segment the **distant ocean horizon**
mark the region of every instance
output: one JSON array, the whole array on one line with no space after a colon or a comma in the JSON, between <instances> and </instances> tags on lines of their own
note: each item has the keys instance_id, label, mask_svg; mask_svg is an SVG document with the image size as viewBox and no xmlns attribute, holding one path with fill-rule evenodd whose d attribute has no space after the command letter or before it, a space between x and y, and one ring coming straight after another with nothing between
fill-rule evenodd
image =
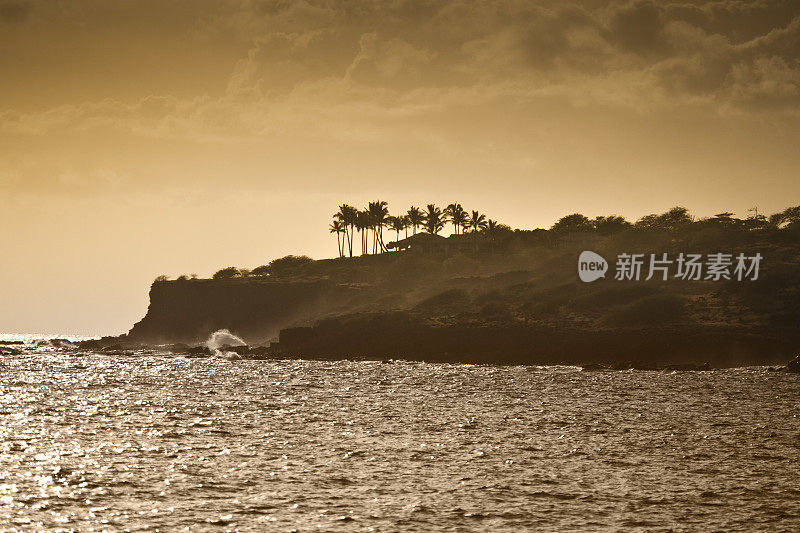
<instances>
[{"instance_id":1,"label":"distant ocean horizon","mask_svg":"<svg viewBox=\"0 0 800 533\"><path fill-rule=\"evenodd\" d=\"M102 335L90 335L67 333L43 333L39 332L35 333L25 333L8 332L4 333L0 333L0 342L4 341L9 342L19 341L24 342L32 342L36 340L40 340L63 339L75 342L86 340L98 339L102 337Z\"/></svg>"}]
</instances>

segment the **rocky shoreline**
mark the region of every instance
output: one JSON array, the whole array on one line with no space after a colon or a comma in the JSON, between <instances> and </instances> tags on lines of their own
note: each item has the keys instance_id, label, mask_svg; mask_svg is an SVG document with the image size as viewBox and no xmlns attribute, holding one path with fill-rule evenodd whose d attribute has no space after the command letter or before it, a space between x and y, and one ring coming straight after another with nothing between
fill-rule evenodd
<instances>
[{"instance_id":1,"label":"rocky shoreline","mask_svg":"<svg viewBox=\"0 0 800 533\"><path fill-rule=\"evenodd\" d=\"M387 364L400 360L423 362L482 364L520 364L507 362L472 362L449 357L434 357L430 359L360 355L344 356L310 356L295 352L287 352L280 349L277 343L249 346L245 344L237 345L222 345L216 348L211 348L205 344L193 345L182 343L155 345L119 343L120 337L106 337L99 339L74 342L63 339L49 339L47 344L60 350L85 350L110 355L137 356L147 354L169 353L191 359L197 358L222 357L231 361L242 360L258 361L271 360L329 360L380 361ZM550 362L551 365L579 366L586 372L642 371L665 372L699 372L715 370L726 367L713 365L709 362L695 363L661 364L643 360L630 360L611 363L591 363L577 364L564 361ZM26 344L21 341L0 341L0 356L20 355L25 352ZM800 356L796 356L785 365L768 367L770 371L800 374Z\"/></svg>"},{"instance_id":2,"label":"rocky shoreline","mask_svg":"<svg viewBox=\"0 0 800 533\"><path fill-rule=\"evenodd\" d=\"M646 360L622 360L611 362L577 362L573 359L561 360L550 359L539 362L526 362L504 358L493 360L479 360L454 357L448 354L433 355L427 358L417 357L366 355L317 354L282 350L278 344L250 346L246 345L223 345L214 349L204 344L192 345L181 343L162 345L136 345L116 343L108 344L112 340L119 340L119 337L108 337L103 339L78 342L75 346L85 350L90 350L109 355L126 355L131 356L144 353L167 353L188 358L198 358L221 357L232 361L241 360L259 361L292 359L297 360L330 360L379 361L389 364L399 360L421 362L503 365L532 365L536 366L555 365L580 366L584 372L644 371L663 372L700 372L732 367L751 366L768 366L770 371L800 374L800 356L796 356L785 365L774 366L765 364L713 364L709 362L660 363ZM7 355L22 352L16 348L9 349L0 342L0 353Z\"/></svg>"}]
</instances>

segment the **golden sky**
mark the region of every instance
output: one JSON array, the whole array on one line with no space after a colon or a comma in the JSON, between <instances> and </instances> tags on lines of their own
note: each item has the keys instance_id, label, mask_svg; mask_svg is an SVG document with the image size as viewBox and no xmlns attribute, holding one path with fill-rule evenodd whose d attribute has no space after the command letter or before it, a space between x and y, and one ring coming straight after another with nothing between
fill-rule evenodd
<instances>
[{"instance_id":1,"label":"golden sky","mask_svg":"<svg viewBox=\"0 0 800 533\"><path fill-rule=\"evenodd\" d=\"M701 217L728 210L743 216L752 205L767 213L800 203L800 3L795 0L634 2L530 0L500 1L438 0L311 1L295 0L141 0L134 2L0 0L0 332L122 333L145 313L149 283L158 274L208 273L227 265L253 267L290 252L326 258L336 254L336 241L325 229L338 204L385 199L393 212L432 202L444 205L455 201L518 228L548 227L558 217L577 211L589 216L616 213L632 219L679 204Z\"/></svg>"}]
</instances>

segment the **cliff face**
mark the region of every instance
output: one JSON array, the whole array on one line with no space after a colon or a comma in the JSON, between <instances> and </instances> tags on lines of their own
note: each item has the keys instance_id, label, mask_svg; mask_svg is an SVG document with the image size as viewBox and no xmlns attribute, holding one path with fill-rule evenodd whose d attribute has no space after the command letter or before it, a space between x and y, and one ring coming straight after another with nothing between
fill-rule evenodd
<instances>
[{"instance_id":1,"label":"cliff face","mask_svg":"<svg viewBox=\"0 0 800 533\"><path fill-rule=\"evenodd\" d=\"M260 343L276 336L281 328L288 326L305 317L312 317L337 308L358 293L354 290L325 280L313 281L275 281L234 279L230 280L196 280L155 282L150 289L150 303L146 316L129 331L128 340L132 342L151 344L180 342L193 343L203 341L214 331L225 328L250 343Z\"/></svg>"},{"instance_id":2,"label":"cliff face","mask_svg":"<svg viewBox=\"0 0 800 533\"><path fill-rule=\"evenodd\" d=\"M599 329L570 327L564 328L518 322L453 323L443 324L417 318L408 313L374 313L323 320L312 327L287 328L280 332L280 350L286 354L308 358L366 357L449 362L540 365L561 364L583 365L596 363L611 364L663 365L707 362L716 366L729 366L782 364L796 354L800 339L796 330L755 328L747 330L725 326L702 326L686 324L664 327Z\"/></svg>"}]
</instances>

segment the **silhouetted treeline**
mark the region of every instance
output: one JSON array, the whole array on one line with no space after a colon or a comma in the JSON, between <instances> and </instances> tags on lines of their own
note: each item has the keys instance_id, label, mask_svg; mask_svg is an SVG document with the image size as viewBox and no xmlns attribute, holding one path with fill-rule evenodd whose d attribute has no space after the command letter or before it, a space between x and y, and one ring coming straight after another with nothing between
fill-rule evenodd
<instances>
[{"instance_id":1,"label":"silhouetted treeline","mask_svg":"<svg viewBox=\"0 0 800 533\"><path fill-rule=\"evenodd\" d=\"M560 247L578 243L602 242L608 245L662 248L671 243L690 243L698 247L722 247L760 240L779 242L800 238L800 206L791 207L766 217L753 209L747 217L740 218L728 211L704 218L693 217L685 207L676 206L661 214L650 214L632 222L619 215L598 216L592 219L578 212L562 217L548 229L513 229L475 210L468 212L458 203L453 203L442 209L431 203L423 210L413 205L402 215L390 216L387 201L373 201L362 211L346 204L341 205L330 226L330 232L336 234L339 258L361 255L378 254L389 251L383 229L392 231L397 241L420 232L436 235L450 224L453 234L471 233L484 236L491 241L491 253L510 253L517 249L535 246ZM309 256L288 255L252 269L230 266L216 272L212 279L259 278L288 276L314 261ZM197 275L179 276L178 281L196 279ZM167 276L159 276L155 282L166 281Z\"/></svg>"},{"instance_id":2,"label":"silhouetted treeline","mask_svg":"<svg viewBox=\"0 0 800 533\"><path fill-rule=\"evenodd\" d=\"M390 216L387 202L378 200L370 203L362 211L345 203L340 206L329 227L330 232L336 234L339 257L353 256L356 239L360 242L361 255L382 253L388 251L384 240L383 229L385 228L395 232L396 240L400 241L400 232L407 238L411 229L412 236L420 230L430 234L439 234L447 224L452 224L454 235L466 232L480 232L491 233L502 226L497 221L489 219L485 215L475 210L467 212L460 203L452 203L443 209L433 204L428 204L424 210L413 205L404 213Z\"/></svg>"},{"instance_id":3,"label":"silhouetted treeline","mask_svg":"<svg viewBox=\"0 0 800 533\"><path fill-rule=\"evenodd\" d=\"M522 243L556 246L583 236L595 235L609 237L626 233L670 233L678 235L706 230L715 230L747 232L772 231L796 227L800 221L800 206L788 208L769 217L759 214L755 208L747 218L736 218L732 212L723 212L707 218L694 218L685 207L677 206L661 214L649 214L632 223L619 215L598 216L593 219L577 212L560 218L548 230L542 229L529 230L515 229L491 219L475 210L468 212L458 203L453 203L442 209L431 203L423 210L412 205L405 214L389 216L388 205L385 201L370 202L363 211L346 204L341 205L329 228L336 236L339 257L353 256L354 242L361 241L361 254L388 252L382 232L384 227L393 230L399 242L402 231L407 238L410 229L413 236L419 230L432 234L439 234L447 224L452 224L453 234L468 232L482 233L498 244L492 250L503 250L503 244Z\"/></svg>"}]
</instances>

